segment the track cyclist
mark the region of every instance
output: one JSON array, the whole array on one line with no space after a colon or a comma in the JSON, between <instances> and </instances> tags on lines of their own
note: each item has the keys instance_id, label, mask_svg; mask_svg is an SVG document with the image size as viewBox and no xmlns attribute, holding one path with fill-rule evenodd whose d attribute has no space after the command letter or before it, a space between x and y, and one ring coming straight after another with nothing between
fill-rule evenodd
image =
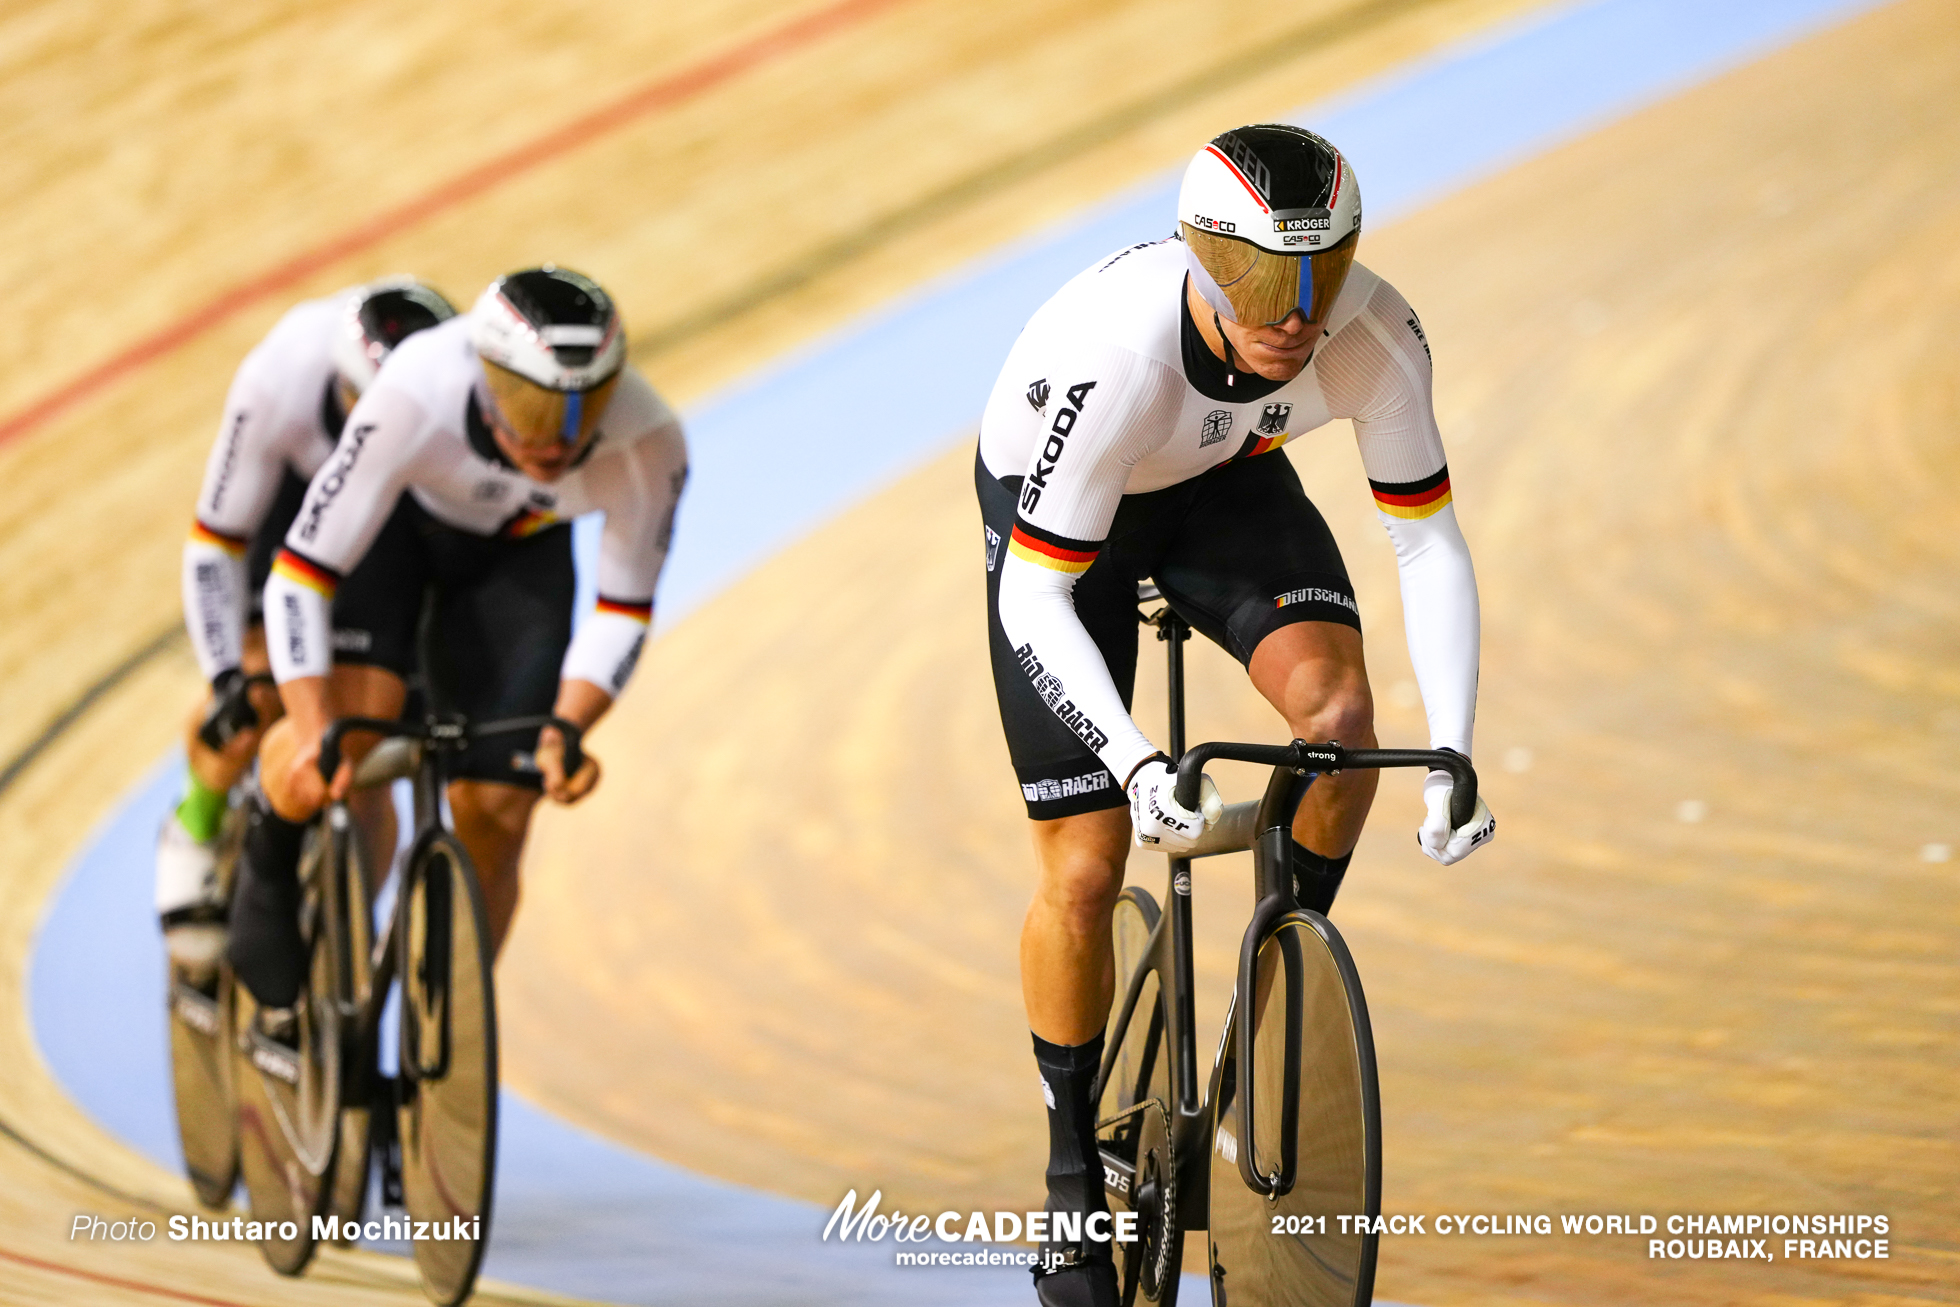
<instances>
[{"instance_id":1,"label":"track cyclist","mask_svg":"<svg viewBox=\"0 0 1960 1307\"><path fill-rule=\"evenodd\" d=\"M642 376L627 365L623 326L608 293L582 275L548 266L509 274L490 284L469 314L416 336L395 351L353 411L339 446L314 479L274 564L265 597L269 650L287 716L268 730L259 758L264 797L248 823L227 951L234 970L264 1008L266 1034L286 1034L305 970L296 873L303 826L330 796L316 768L322 733L337 715L394 717L416 667L418 618L430 593L432 690L474 722L550 712L584 729L596 724L628 680L643 644L686 470L686 450L677 418ZM517 905L519 856L540 791L560 803L577 802L599 782L599 765L589 754L575 775L564 774L564 739L547 727L531 749L507 736L469 747L454 766L447 794L456 832L479 869L493 947L501 948ZM605 514L597 571L598 603L573 636L574 570L570 519L597 509ZM357 662L386 693L360 706L341 698L335 659ZM367 633L358 650L332 633L349 627ZM351 757L330 786L343 794L351 781ZM352 587L355 565L379 583ZM390 517L399 496L409 511Z\"/></svg>"},{"instance_id":2,"label":"track cyclist","mask_svg":"<svg viewBox=\"0 0 1960 1307\"><path fill-rule=\"evenodd\" d=\"M1137 656L1136 584L1148 576L1190 625L1235 655L1297 739L1376 745L1358 609L1336 542L1286 457L1265 457L1295 434L1349 417L1375 500L1397 554L1408 641L1435 746L1470 753L1478 669L1479 609L1472 563L1457 523L1431 400L1431 355L1415 314L1390 284L1353 261L1362 217L1353 169L1326 140L1294 126L1263 124L1224 132L1195 155L1182 181L1176 234L1116 252L1072 279L1031 318L1000 372L982 421L975 481L985 523L992 665L1004 729L1031 822L1039 879L1020 943L1023 989L1051 1129L1047 1208L1086 1213L1105 1209L1091 1096L1112 996L1111 917L1130 843L1171 853L1192 846L1208 819L1176 803L1172 765L1128 716ZM1326 912L1338 889L1375 794L1375 771L1320 778L1293 824L1294 875L1301 904ZM1112 1307L1118 1285L1108 1244L1045 1244L1035 1286L1043 1304ZM1455 863L1495 834L1487 806L1451 830L1446 773L1427 776L1418 843L1438 863Z\"/></svg>"},{"instance_id":3,"label":"track cyclist","mask_svg":"<svg viewBox=\"0 0 1960 1307\"><path fill-rule=\"evenodd\" d=\"M183 598L186 624L198 663L212 690L193 712L186 739L187 773L184 798L160 830L154 896L172 962L193 976L210 972L223 948L224 928L214 846L231 789L254 758L263 725L279 715L278 695L246 680L269 669L259 599L276 551L298 509L309 479L326 462L342 432L344 420L391 350L409 335L455 316L455 309L438 291L409 277L394 277L300 304L289 310L236 370L199 496L193 528L183 552ZM380 795L360 824L381 839L392 833L392 812Z\"/></svg>"}]
</instances>

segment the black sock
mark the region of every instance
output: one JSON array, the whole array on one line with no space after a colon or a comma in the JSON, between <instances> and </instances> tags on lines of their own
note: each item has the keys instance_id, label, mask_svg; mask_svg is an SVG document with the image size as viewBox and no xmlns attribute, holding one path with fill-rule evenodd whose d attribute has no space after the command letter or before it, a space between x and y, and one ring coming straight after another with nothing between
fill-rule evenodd
<instances>
[{"instance_id":1,"label":"black sock","mask_svg":"<svg viewBox=\"0 0 1960 1307\"><path fill-rule=\"evenodd\" d=\"M1352 856L1352 852L1336 857L1329 857L1313 852L1295 840L1292 844L1292 864L1296 897L1301 907L1311 909L1324 915L1328 913L1337 894Z\"/></svg>"},{"instance_id":2,"label":"black sock","mask_svg":"<svg viewBox=\"0 0 1960 1307\"><path fill-rule=\"evenodd\" d=\"M1090 1095L1103 1053L1104 1039L1100 1033L1087 1043L1073 1046L1056 1045L1034 1035L1033 1042L1048 1108L1050 1155L1046 1176L1048 1193L1047 1210L1086 1214L1107 1210L1100 1154L1095 1132L1096 1106Z\"/></svg>"},{"instance_id":3,"label":"black sock","mask_svg":"<svg viewBox=\"0 0 1960 1307\"><path fill-rule=\"evenodd\" d=\"M238 880L231 907L227 957L237 977L264 1007L291 1007L296 1000L308 966L298 920L301 898L297 872L305 826L282 819L259 796L252 805L237 871Z\"/></svg>"}]
</instances>

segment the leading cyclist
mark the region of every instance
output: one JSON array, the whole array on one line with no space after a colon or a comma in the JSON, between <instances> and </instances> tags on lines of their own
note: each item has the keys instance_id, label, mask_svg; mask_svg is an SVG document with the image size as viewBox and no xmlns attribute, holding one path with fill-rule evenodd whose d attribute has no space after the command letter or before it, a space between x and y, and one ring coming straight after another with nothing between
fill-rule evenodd
<instances>
[{"instance_id":1,"label":"leading cyclist","mask_svg":"<svg viewBox=\"0 0 1960 1307\"><path fill-rule=\"evenodd\" d=\"M268 670L259 599L274 557L312 477L332 452L351 409L394 347L409 335L455 316L455 309L439 292L409 277L393 277L294 306L239 365L228 393L219 435L210 452L190 537L183 548L183 600L186 624L200 669L212 686L187 727L185 796L159 832L154 897L171 959L193 977L211 972L223 947L224 928L214 846L230 790L253 759L261 728L279 713L278 695L247 680ZM392 810L381 795L360 814L363 833L392 848Z\"/></svg>"},{"instance_id":2,"label":"leading cyclist","mask_svg":"<svg viewBox=\"0 0 1960 1307\"><path fill-rule=\"evenodd\" d=\"M418 616L431 593L433 692L473 722L550 712L585 730L601 719L630 676L644 641L686 471L686 450L678 420L641 374L627 366L624 330L609 294L578 273L548 266L502 276L483 293L470 314L413 337L395 351L352 413L334 455L317 473L272 568L265 595L268 648L287 716L268 730L260 755L264 795L248 824L227 956L267 1014L268 1033L280 1034L305 972L296 871L304 822L351 783L351 756L329 786L317 771L322 733L347 710L329 676L337 659L361 662L387 694L362 706L359 715L393 717L415 670ZM548 727L532 743L506 735L472 743L452 768L447 795L456 830L481 875L492 945L500 950L517 907L519 857L539 793L563 804L579 801L600 778L596 758L567 775L561 733ZM606 515L597 559L597 605L573 636L574 571L570 519L596 509ZM382 581L353 593L340 582L357 563ZM350 626L367 634L356 650L329 633ZM399 496L409 511L389 516Z\"/></svg>"},{"instance_id":3,"label":"leading cyclist","mask_svg":"<svg viewBox=\"0 0 1960 1307\"><path fill-rule=\"evenodd\" d=\"M1353 169L1326 140L1298 128L1267 123L1220 134L1194 157L1182 181L1175 235L1118 251L1077 276L1037 311L1012 349L984 410L975 477L985 528L992 664L1004 728L1031 822L1040 878L1020 942L1024 997L1049 1116L1048 1209L1089 1213L1105 1207L1091 1093L1113 991L1111 917L1130 843L1171 852L1190 847L1208 819L1175 801L1173 765L1128 716L1137 655L1136 582L1148 576L1190 625L1232 653L1298 739L1376 745L1357 603L1335 540L1286 458L1264 457L1298 433L1349 417L1381 518L1397 551L1409 648L1428 714L1432 746L1470 753L1480 626L1475 576L1452 506L1449 476L1431 402L1431 357L1417 317L1392 286L1353 261L1362 214ZM1300 903L1325 912L1332 904L1374 797L1375 771L1320 778L1293 823L1293 870ZM1036 1289L1044 1304L1113 1307L1118 1289L1108 1244L1044 1246ZM1482 801L1468 824L1450 828L1447 773L1427 777L1418 843L1436 861L1452 864L1494 836L1494 821Z\"/></svg>"}]
</instances>

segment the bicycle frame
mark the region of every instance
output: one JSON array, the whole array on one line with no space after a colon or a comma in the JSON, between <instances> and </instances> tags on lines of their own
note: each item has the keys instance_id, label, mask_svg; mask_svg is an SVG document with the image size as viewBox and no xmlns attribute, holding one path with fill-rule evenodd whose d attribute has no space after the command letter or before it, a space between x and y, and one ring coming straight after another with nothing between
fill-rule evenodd
<instances>
[{"instance_id":1,"label":"bicycle frame","mask_svg":"<svg viewBox=\"0 0 1960 1307\"><path fill-rule=\"evenodd\" d=\"M443 828L440 803L447 777L441 761L476 737L535 730L547 725L557 727L565 739L565 765L570 774L582 765L581 731L573 724L549 715L500 720L473 727L456 715L431 715L421 723L360 717L335 720L323 737L319 766L322 777L330 779L339 769L346 734L356 731L376 733L384 739L356 768L355 785L365 787L407 777L412 782L414 831L402 866L412 865L420 846ZM370 960L372 980L367 998L355 1018L350 1045L356 1056L342 1061L349 1075L367 1076L374 1068L383 1009L396 977L397 943L409 897L404 886L398 886L395 910L374 940ZM330 811L329 830L336 841L352 838L352 826L344 801L335 801ZM333 902L332 911L352 911L354 906ZM409 746L392 752L387 746L398 740Z\"/></svg>"},{"instance_id":2,"label":"bicycle frame","mask_svg":"<svg viewBox=\"0 0 1960 1307\"><path fill-rule=\"evenodd\" d=\"M1099 1103L1123 1047L1148 975L1160 974L1170 1016L1157 1056L1169 1058L1172 1138L1183 1230L1209 1226L1209 1144L1202 1132L1221 1091L1229 1046L1239 1086L1235 1107L1240 1177L1251 1191L1276 1198L1290 1191L1297 1177L1293 1130L1282 1131L1282 1155L1275 1171L1261 1172L1255 1153L1255 1048L1252 1005L1260 948L1287 915L1300 911L1291 876L1292 822L1316 777L1348 769L1426 766L1452 775L1451 821L1460 827L1476 808L1476 777L1467 759L1448 750L1346 749L1337 744L1310 744L1297 740L1286 746L1210 743L1186 750L1183 649L1192 628L1167 605L1141 621L1158 627L1158 638L1167 644L1170 753L1178 759L1177 801L1196 811L1203 768L1213 758L1268 764L1274 768L1263 797L1255 804L1234 805L1215 826L1250 835L1204 840L1192 855L1169 857L1169 879L1162 916L1119 997L1121 1003L1093 1093ZM1235 985L1204 1094L1198 1095L1192 948L1191 863L1197 857L1249 849L1254 853L1254 908L1242 941ZM1289 1038L1284 1071L1289 1111L1300 1072L1297 1049ZM1104 1167L1130 1194L1135 1169L1105 1152Z\"/></svg>"}]
</instances>

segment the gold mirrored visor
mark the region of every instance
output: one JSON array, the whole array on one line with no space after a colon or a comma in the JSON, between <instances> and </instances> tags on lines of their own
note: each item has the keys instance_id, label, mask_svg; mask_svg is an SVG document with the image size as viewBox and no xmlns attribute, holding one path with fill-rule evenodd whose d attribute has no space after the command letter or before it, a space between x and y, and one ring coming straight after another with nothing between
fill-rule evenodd
<instances>
[{"instance_id":1,"label":"gold mirrored visor","mask_svg":"<svg viewBox=\"0 0 1960 1307\"><path fill-rule=\"evenodd\" d=\"M1274 253L1237 238L1201 231L1187 223L1180 223L1194 285L1211 308L1241 324L1254 326L1282 324L1297 309L1311 322L1324 324L1349 272L1358 242L1358 230L1328 249L1298 254Z\"/></svg>"},{"instance_id":2,"label":"gold mirrored visor","mask_svg":"<svg viewBox=\"0 0 1960 1307\"><path fill-rule=\"evenodd\" d=\"M595 430L619 378L618 372L587 391L555 391L485 359L483 367L494 411L493 422L519 444L541 449L582 444Z\"/></svg>"}]
</instances>

